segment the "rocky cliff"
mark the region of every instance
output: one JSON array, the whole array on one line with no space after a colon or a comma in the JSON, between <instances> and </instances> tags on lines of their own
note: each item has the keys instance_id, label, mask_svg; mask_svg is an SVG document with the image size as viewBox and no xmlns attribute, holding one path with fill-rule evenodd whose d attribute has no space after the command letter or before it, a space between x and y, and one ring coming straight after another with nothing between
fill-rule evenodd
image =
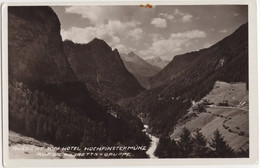
<instances>
[{"instance_id":1,"label":"rocky cliff","mask_svg":"<svg viewBox=\"0 0 260 168\"><path fill-rule=\"evenodd\" d=\"M64 48L70 64L79 80L86 84L88 88L94 92L94 93L103 97L109 98L116 101L122 98L131 97L135 96L144 90L135 77L126 69L124 64L117 50L112 50L110 46L104 41L96 38L87 44L75 44L71 41L64 41Z\"/></svg>"}]
</instances>

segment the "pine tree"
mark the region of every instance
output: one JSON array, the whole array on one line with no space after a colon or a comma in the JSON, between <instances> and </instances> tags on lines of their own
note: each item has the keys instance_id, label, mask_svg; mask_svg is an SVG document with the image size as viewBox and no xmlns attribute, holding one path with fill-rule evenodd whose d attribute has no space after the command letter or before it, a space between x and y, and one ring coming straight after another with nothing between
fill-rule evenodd
<instances>
[{"instance_id":1,"label":"pine tree","mask_svg":"<svg viewBox=\"0 0 260 168\"><path fill-rule=\"evenodd\" d=\"M233 149L228 145L224 139L224 138L220 133L218 129L214 132L213 136L212 141L210 145L210 146L213 150L213 157L222 158L231 158L235 156Z\"/></svg>"},{"instance_id":2,"label":"pine tree","mask_svg":"<svg viewBox=\"0 0 260 168\"><path fill-rule=\"evenodd\" d=\"M173 158L180 158L181 157L180 154L180 149L175 140L171 140L170 146L169 146L171 154L170 157Z\"/></svg>"},{"instance_id":3,"label":"pine tree","mask_svg":"<svg viewBox=\"0 0 260 168\"><path fill-rule=\"evenodd\" d=\"M156 156L160 158L169 158L171 155L172 154L170 149L169 146L171 144L170 137L166 136L161 136L163 137L160 137L158 146L157 147L155 153Z\"/></svg>"},{"instance_id":4,"label":"pine tree","mask_svg":"<svg viewBox=\"0 0 260 168\"><path fill-rule=\"evenodd\" d=\"M31 121L31 120L29 112L27 112L25 118L25 124L26 134L30 135L31 131L31 126L32 128Z\"/></svg>"},{"instance_id":5,"label":"pine tree","mask_svg":"<svg viewBox=\"0 0 260 168\"><path fill-rule=\"evenodd\" d=\"M241 149L236 153L236 157L241 158L248 158L249 156L249 149L245 150Z\"/></svg>"},{"instance_id":6,"label":"pine tree","mask_svg":"<svg viewBox=\"0 0 260 168\"><path fill-rule=\"evenodd\" d=\"M58 127L55 134L55 143L60 146L62 146L62 133L61 128L59 125Z\"/></svg>"},{"instance_id":7,"label":"pine tree","mask_svg":"<svg viewBox=\"0 0 260 168\"><path fill-rule=\"evenodd\" d=\"M207 146L206 148L207 142L205 138L202 133L201 133L199 129L197 129L196 132L194 139L193 155L192 157L200 158L207 157L208 157L209 148Z\"/></svg>"},{"instance_id":8,"label":"pine tree","mask_svg":"<svg viewBox=\"0 0 260 168\"><path fill-rule=\"evenodd\" d=\"M193 140L191 136L190 132L185 126L182 130L182 132L180 136L180 140L178 144L179 144L180 148L180 151L181 157L186 158L190 156L193 150Z\"/></svg>"},{"instance_id":9,"label":"pine tree","mask_svg":"<svg viewBox=\"0 0 260 168\"><path fill-rule=\"evenodd\" d=\"M40 116L37 121L36 133L36 137L40 139L42 138L43 128L42 119Z\"/></svg>"},{"instance_id":10,"label":"pine tree","mask_svg":"<svg viewBox=\"0 0 260 168\"><path fill-rule=\"evenodd\" d=\"M48 136L48 121L44 121L43 126L43 133L42 134L44 139L46 139Z\"/></svg>"},{"instance_id":11,"label":"pine tree","mask_svg":"<svg viewBox=\"0 0 260 168\"><path fill-rule=\"evenodd\" d=\"M84 147L88 146L88 143L89 139L87 133L87 131L85 130L81 141L80 146L83 150L84 148Z\"/></svg>"}]
</instances>

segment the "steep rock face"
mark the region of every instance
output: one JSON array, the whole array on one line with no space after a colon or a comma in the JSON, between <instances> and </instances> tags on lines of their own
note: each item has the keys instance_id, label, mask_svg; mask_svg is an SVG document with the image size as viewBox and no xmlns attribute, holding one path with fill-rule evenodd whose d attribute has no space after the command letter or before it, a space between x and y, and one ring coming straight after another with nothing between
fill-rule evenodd
<instances>
[{"instance_id":1,"label":"steep rock face","mask_svg":"<svg viewBox=\"0 0 260 168\"><path fill-rule=\"evenodd\" d=\"M148 63L133 52L131 52L127 54L120 54L123 61L125 65L129 72L130 72L136 77L139 82L143 87L148 88L147 86L149 85L148 82L148 78L152 76L153 76L160 71L160 68L159 68Z\"/></svg>"},{"instance_id":2,"label":"steep rock face","mask_svg":"<svg viewBox=\"0 0 260 168\"><path fill-rule=\"evenodd\" d=\"M9 79L14 78L19 80L32 87L47 84L57 84L69 81L75 81L76 79L69 65L63 52L63 47L60 32L60 23L55 13L48 7L8 7L8 28L9 34L8 38L9 42L8 44L9 58Z\"/></svg>"},{"instance_id":3,"label":"steep rock face","mask_svg":"<svg viewBox=\"0 0 260 168\"><path fill-rule=\"evenodd\" d=\"M50 7L8 7L8 31L9 73L9 82L11 83L15 80L24 84L31 90L38 90L43 92L50 96L55 100L65 102L70 106L82 109L88 114L94 117L99 115L94 113L103 113L102 107L100 107L89 95L89 93L83 83L79 82L70 66L64 53L62 40L60 34L60 23L57 16ZM85 102L89 102L86 106Z\"/></svg>"},{"instance_id":4,"label":"steep rock face","mask_svg":"<svg viewBox=\"0 0 260 168\"><path fill-rule=\"evenodd\" d=\"M136 79L132 74L128 72L123 63L117 50L112 51L111 47L102 40L96 38L88 44L75 44L70 41L64 41L64 49L67 56L70 64L79 80L86 84L88 88L100 96L109 98L116 101L122 98L135 96L143 90L143 89L140 85Z\"/></svg>"}]
</instances>

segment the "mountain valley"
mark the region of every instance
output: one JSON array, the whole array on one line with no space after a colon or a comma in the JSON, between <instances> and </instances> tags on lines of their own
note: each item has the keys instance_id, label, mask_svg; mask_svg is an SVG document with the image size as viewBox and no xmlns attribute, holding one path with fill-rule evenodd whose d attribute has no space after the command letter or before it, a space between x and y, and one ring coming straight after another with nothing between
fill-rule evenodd
<instances>
[{"instance_id":1,"label":"mountain valley","mask_svg":"<svg viewBox=\"0 0 260 168\"><path fill-rule=\"evenodd\" d=\"M95 38L88 43L82 44L67 40L62 41L61 34L61 24L58 17L51 7L44 6L38 7L28 7L8 7L8 17L9 107L9 141L14 146L21 146L20 141L25 145L37 145L62 147L71 146L80 146L82 153L84 147L135 146L143 146L148 147L146 151L129 150L130 158L155 158L238 157L249 157L249 117L248 40L248 23L243 24L231 34L210 47L196 51L174 56L171 62L155 57L144 59L133 52L126 54L120 53L116 48L114 49L104 40ZM223 147L229 155L219 154L213 144L216 137L221 140ZM185 136L194 147L186 151L182 141ZM202 137L203 147L196 145L196 137ZM93 157L75 157L78 158L106 158L100 155ZM201 154L197 151L203 149L206 153ZM118 156L108 158L126 158ZM32 153L28 157L33 158ZM25 153L20 154L26 157Z\"/></svg>"}]
</instances>

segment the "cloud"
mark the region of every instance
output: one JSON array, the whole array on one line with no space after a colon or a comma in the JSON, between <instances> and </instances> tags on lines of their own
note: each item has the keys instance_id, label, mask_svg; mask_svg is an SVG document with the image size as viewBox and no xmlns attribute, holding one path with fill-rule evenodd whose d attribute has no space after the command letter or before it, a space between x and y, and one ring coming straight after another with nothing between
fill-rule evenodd
<instances>
[{"instance_id":1,"label":"cloud","mask_svg":"<svg viewBox=\"0 0 260 168\"><path fill-rule=\"evenodd\" d=\"M166 19L170 20L174 19L174 16L170 14L164 13L159 13L159 17L160 16Z\"/></svg>"},{"instance_id":2,"label":"cloud","mask_svg":"<svg viewBox=\"0 0 260 168\"><path fill-rule=\"evenodd\" d=\"M103 28L97 27L89 27L83 28L73 27L68 30L61 30L62 39L65 40L65 39L69 39L76 43L87 43L93 39L97 37L98 38L104 39L107 42L112 46L117 44L121 41L119 37L115 35Z\"/></svg>"},{"instance_id":3,"label":"cloud","mask_svg":"<svg viewBox=\"0 0 260 168\"><path fill-rule=\"evenodd\" d=\"M152 39L153 42L164 39L164 38L161 34L151 33L150 35Z\"/></svg>"},{"instance_id":4,"label":"cloud","mask_svg":"<svg viewBox=\"0 0 260 168\"><path fill-rule=\"evenodd\" d=\"M223 29L223 30L218 31L221 33L227 33L227 29Z\"/></svg>"},{"instance_id":5,"label":"cloud","mask_svg":"<svg viewBox=\"0 0 260 168\"><path fill-rule=\"evenodd\" d=\"M104 40L112 47L114 47L120 43L122 38L128 38L132 40L139 40L143 38L144 34L143 30L141 28L137 28L137 26L141 24L140 23L135 21L132 21L122 22L118 20L111 20L107 21L107 24L100 24L96 26L90 27L81 28L77 27L71 27L70 29L66 30L61 30L62 39L65 40L65 39L69 39L76 43L87 43L96 37Z\"/></svg>"},{"instance_id":6,"label":"cloud","mask_svg":"<svg viewBox=\"0 0 260 168\"><path fill-rule=\"evenodd\" d=\"M72 6L70 7L66 7L65 10L66 13L74 14L78 14L79 15L83 18L86 18L90 20L92 24L96 25L105 24L106 24L108 20L121 20L119 19L123 16L127 16L129 13L129 11L124 8L109 6L103 7L105 6Z\"/></svg>"},{"instance_id":7,"label":"cloud","mask_svg":"<svg viewBox=\"0 0 260 168\"><path fill-rule=\"evenodd\" d=\"M184 48L182 47L188 47L197 39L205 38L206 37L206 33L204 31L198 30L190 30L192 31L188 31L180 33L175 33L170 35L168 39L162 38L161 36L159 40L154 40L152 44L148 49L138 52L139 55L143 57L159 56L159 57L167 59L172 58L176 52L180 51ZM154 38L158 38L160 36L158 36L154 34L153 35Z\"/></svg>"},{"instance_id":8,"label":"cloud","mask_svg":"<svg viewBox=\"0 0 260 168\"><path fill-rule=\"evenodd\" d=\"M129 31L126 35L126 37L131 39L131 40L135 41L139 40L143 38L144 34L143 30L140 28L136 28L134 29Z\"/></svg>"},{"instance_id":9,"label":"cloud","mask_svg":"<svg viewBox=\"0 0 260 168\"><path fill-rule=\"evenodd\" d=\"M179 18L177 20L184 23L192 20L193 16L191 14L180 11L182 10L176 9L175 9L174 13L175 17ZM198 18L194 18L198 20L199 18L200 20L200 17L196 17Z\"/></svg>"},{"instance_id":10,"label":"cloud","mask_svg":"<svg viewBox=\"0 0 260 168\"><path fill-rule=\"evenodd\" d=\"M167 25L166 19L158 18L154 18L151 22L151 24L158 28L165 28Z\"/></svg>"},{"instance_id":11,"label":"cloud","mask_svg":"<svg viewBox=\"0 0 260 168\"><path fill-rule=\"evenodd\" d=\"M202 38L206 37L206 35L204 31L198 30L190 30L192 31L188 31L181 33L179 33L171 34L171 38L178 38L191 39L198 38Z\"/></svg>"},{"instance_id":12,"label":"cloud","mask_svg":"<svg viewBox=\"0 0 260 168\"><path fill-rule=\"evenodd\" d=\"M116 45L115 47L119 52L120 53L128 53L128 50L125 45L121 44Z\"/></svg>"},{"instance_id":13,"label":"cloud","mask_svg":"<svg viewBox=\"0 0 260 168\"><path fill-rule=\"evenodd\" d=\"M181 20L182 22L186 22L190 21L193 17L193 16L189 14L185 14L182 18Z\"/></svg>"},{"instance_id":14,"label":"cloud","mask_svg":"<svg viewBox=\"0 0 260 168\"><path fill-rule=\"evenodd\" d=\"M102 25L99 27L103 27L114 34L119 33L119 34L123 33L127 30L132 29L136 27L138 26L136 25L140 25L140 23L135 21L122 22L118 20L109 20L107 24Z\"/></svg>"},{"instance_id":15,"label":"cloud","mask_svg":"<svg viewBox=\"0 0 260 168\"><path fill-rule=\"evenodd\" d=\"M212 44L207 42L203 45L203 48L208 48L212 46Z\"/></svg>"},{"instance_id":16,"label":"cloud","mask_svg":"<svg viewBox=\"0 0 260 168\"><path fill-rule=\"evenodd\" d=\"M143 30L138 27L142 24L132 18L126 17L123 16L128 16L130 10L125 10L125 8L117 8L108 6L105 8L101 6L73 6L71 7L66 7L65 10L66 13L77 14L84 18L88 18L93 25L83 28L76 27L72 27L67 30L62 30L61 32L63 39L69 39L75 42L80 43L87 43L96 37L103 39L113 47L119 43L123 41L122 40L127 38L131 40L139 40L143 38L144 34Z\"/></svg>"},{"instance_id":17,"label":"cloud","mask_svg":"<svg viewBox=\"0 0 260 168\"><path fill-rule=\"evenodd\" d=\"M175 9L174 14L177 15L183 15L183 14L179 9Z\"/></svg>"},{"instance_id":18,"label":"cloud","mask_svg":"<svg viewBox=\"0 0 260 168\"><path fill-rule=\"evenodd\" d=\"M103 23L103 22L106 17L104 15L108 13L106 12L105 12L104 8L96 6L74 6L70 7L66 7L65 10L66 13L69 13L81 15L82 18L88 18L91 22L95 24L99 24Z\"/></svg>"},{"instance_id":19,"label":"cloud","mask_svg":"<svg viewBox=\"0 0 260 168\"><path fill-rule=\"evenodd\" d=\"M114 49L118 49L120 53L128 53L129 51L125 45L123 43L122 45L121 39L117 36L112 33L114 32L110 32L108 28L107 30L105 25L101 27L88 27L84 28L72 27L71 29L64 31L66 30L61 30L61 32L63 40L68 39L69 39L76 43L87 43L97 37L98 38L103 39ZM131 38L134 38L134 35L136 34L130 34Z\"/></svg>"}]
</instances>

